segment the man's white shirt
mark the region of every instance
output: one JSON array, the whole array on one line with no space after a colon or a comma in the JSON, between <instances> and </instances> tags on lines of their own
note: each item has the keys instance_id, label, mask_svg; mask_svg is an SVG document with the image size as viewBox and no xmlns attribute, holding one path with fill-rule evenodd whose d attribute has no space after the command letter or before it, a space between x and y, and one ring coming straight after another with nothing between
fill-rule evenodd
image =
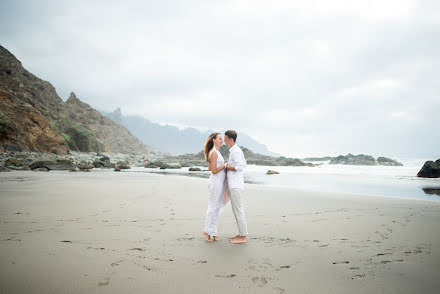
<instances>
[{"instance_id":1,"label":"man's white shirt","mask_svg":"<svg viewBox=\"0 0 440 294\"><path fill-rule=\"evenodd\" d=\"M237 188L243 190L244 190L244 182L243 171L247 165L246 160L242 151L240 147L239 148L236 143L234 146L230 148L230 151L228 163L231 166L235 168L235 171L229 170L227 172L228 188L231 189Z\"/></svg>"}]
</instances>

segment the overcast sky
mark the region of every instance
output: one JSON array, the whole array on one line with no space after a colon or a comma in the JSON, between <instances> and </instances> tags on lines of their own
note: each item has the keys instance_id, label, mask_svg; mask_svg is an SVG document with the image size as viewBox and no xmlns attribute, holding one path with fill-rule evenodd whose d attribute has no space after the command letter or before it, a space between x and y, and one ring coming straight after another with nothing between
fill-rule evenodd
<instances>
[{"instance_id":1,"label":"overcast sky","mask_svg":"<svg viewBox=\"0 0 440 294\"><path fill-rule=\"evenodd\" d=\"M232 128L248 134L268 146L271 151L295 157L360 153L397 158L406 157L428 157L436 160L440 155L440 1L375 0L361 1L275 1L118 1L51 1L2 1L0 5L0 43L13 53L29 71L52 83L65 101L72 90L81 100L100 110L110 111L120 106L125 115L141 115L151 120L183 126L216 129Z\"/></svg>"}]
</instances>

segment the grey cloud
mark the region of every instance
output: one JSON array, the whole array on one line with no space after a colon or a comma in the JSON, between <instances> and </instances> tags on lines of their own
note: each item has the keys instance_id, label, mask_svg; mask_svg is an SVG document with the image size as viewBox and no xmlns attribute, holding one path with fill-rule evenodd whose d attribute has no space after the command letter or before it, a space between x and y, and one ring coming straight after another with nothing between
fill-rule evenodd
<instances>
[{"instance_id":1,"label":"grey cloud","mask_svg":"<svg viewBox=\"0 0 440 294\"><path fill-rule=\"evenodd\" d=\"M109 111L119 106L128 114L140 114L154 120L177 124L215 129L226 125L243 130L267 144L275 151L291 156L352 152L377 153L400 156L439 156L440 135L435 133L440 105L438 80L440 15L436 1L360 1L356 2L300 1L273 2L265 1L132 1L116 4L100 1L57 1L2 1L0 12L0 30L3 45L16 55L29 70L52 83L65 100L72 89L82 99L96 108Z\"/></svg>"}]
</instances>

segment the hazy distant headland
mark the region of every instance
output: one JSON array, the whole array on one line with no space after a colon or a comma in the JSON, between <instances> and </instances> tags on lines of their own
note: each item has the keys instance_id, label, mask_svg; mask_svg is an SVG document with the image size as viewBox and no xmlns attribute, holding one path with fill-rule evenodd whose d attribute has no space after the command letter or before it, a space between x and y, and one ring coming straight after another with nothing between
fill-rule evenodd
<instances>
[{"instance_id":1,"label":"hazy distant headland","mask_svg":"<svg viewBox=\"0 0 440 294\"><path fill-rule=\"evenodd\" d=\"M125 127L145 144L156 148L164 152L167 152L173 155L181 155L191 153L197 153L204 144L209 136L214 130L208 130L203 132L197 129L193 128L180 129L175 126L169 125L162 125L152 122L144 117L136 116L127 116L122 114L121 108L117 108L116 110L110 113L101 111L104 115L111 119L115 122ZM282 156L280 154L269 151L266 145L259 142L242 132L240 132L236 142L241 146L244 146L256 153L276 157ZM220 132L223 130L215 130Z\"/></svg>"}]
</instances>

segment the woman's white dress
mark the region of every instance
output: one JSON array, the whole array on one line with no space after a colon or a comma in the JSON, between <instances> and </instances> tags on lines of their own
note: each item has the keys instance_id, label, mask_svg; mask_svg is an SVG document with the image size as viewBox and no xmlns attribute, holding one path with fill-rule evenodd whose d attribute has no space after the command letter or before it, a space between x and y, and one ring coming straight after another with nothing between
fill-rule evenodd
<instances>
[{"instance_id":1,"label":"woman's white dress","mask_svg":"<svg viewBox=\"0 0 440 294\"><path fill-rule=\"evenodd\" d=\"M217 224L219 215L223 210L225 206L229 203L230 199L229 189L227 187L227 181L225 168L216 174L211 173L208 184L209 196L208 208L206 213L205 226L205 231L208 235L213 236L218 236L217 228ZM216 152L218 154L217 161L217 168L224 165L224 159L220 152L215 147L209 152L208 159L210 160L212 152Z\"/></svg>"}]
</instances>

